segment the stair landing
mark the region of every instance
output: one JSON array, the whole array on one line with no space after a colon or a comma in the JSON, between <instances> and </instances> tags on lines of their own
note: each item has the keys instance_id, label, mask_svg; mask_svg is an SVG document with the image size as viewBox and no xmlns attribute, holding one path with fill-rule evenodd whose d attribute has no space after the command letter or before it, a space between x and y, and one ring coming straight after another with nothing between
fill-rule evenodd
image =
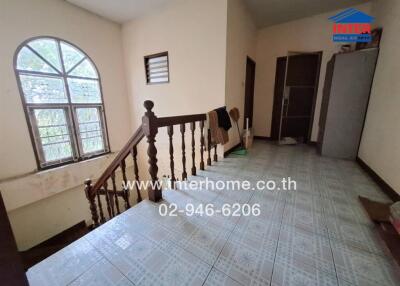
<instances>
[{"instance_id":1,"label":"stair landing","mask_svg":"<svg viewBox=\"0 0 400 286\"><path fill-rule=\"evenodd\" d=\"M229 157L188 180L223 179L240 179L254 182L258 180L277 179L289 176L297 181L297 191L217 190L178 191L168 190L163 192L164 204L176 204L178 210L184 210L187 204L197 205L212 203L216 210L226 204L261 204L260 216L192 215L177 211L176 216L161 217L159 213L160 204L144 201L106 223L30 269L27 273L30 285L243 285L400 285L399 269L379 238L376 227L369 220L357 199L359 194L381 201L389 201L378 188L354 162L329 159L317 156L313 148L306 146L278 146L257 141L247 156Z\"/></svg>"}]
</instances>

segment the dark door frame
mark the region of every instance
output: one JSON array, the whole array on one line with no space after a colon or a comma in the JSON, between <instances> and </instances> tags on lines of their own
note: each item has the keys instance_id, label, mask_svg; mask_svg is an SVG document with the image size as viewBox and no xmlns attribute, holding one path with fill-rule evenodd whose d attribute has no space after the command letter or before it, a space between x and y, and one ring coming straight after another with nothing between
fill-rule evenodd
<instances>
[{"instance_id":1,"label":"dark door frame","mask_svg":"<svg viewBox=\"0 0 400 286\"><path fill-rule=\"evenodd\" d=\"M247 56L246 59L246 63L245 84L244 104L243 125L244 130L246 127L246 117L250 117L249 123L249 127L252 127L254 110L254 99L255 81L256 63L251 57ZM251 82L248 82L249 79L248 76L252 76L252 78L250 78ZM253 74L248 74L249 72L253 72L251 73ZM251 71L250 68L254 69ZM252 65L252 67L249 66Z\"/></svg>"},{"instance_id":2,"label":"dark door frame","mask_svg":"<svg viewBox=\"0 0 400 286\"><path fill-rule=\"evenodd\" d=\"M319 56L319 62L317 71L316 76L315 88L314 92L313 103L312 107L311 118L309 128L309 132L307 140L309 142L311 142L311 138L312 134L315 114L316 104L318 93L320 77L320 74L322 62L323 51L319 51L317 52L313 52Z\"/></svg>"},{"instance_id":3,"label":"dark door frame","mask_svg":"<svg viewBox=\"0 0 400 286\"><path fill-rule=\"evenodd\" d=\"M299 52L297 53L310 54L317 54L319 57L319 62L317 71L313 98L312 103L312 109L310 117L309 129L307 139L306 137L307 142L310 142L313 129L314 118L315 116L316 102L318 94L319 85L320 77L320 73L322 61L322 57L323 53L322 51L317 51L315 52ZM279 138L280 120L276 123L274 119L273 121L274 116L280 115L280 110L276 110L276 101L283 98L279 94L279 90L277 90L277 85L279 82L278 76L279 75L275 74L275 85L274 90L273 107L271 125L271 139L276 140L280 139L276 137L278 131L278 136ZM276 61L278 66L279 60L286 59L285 72L286 75L287 61L287 56L281 56L283 57L278 57ZM282 104L279 104L278 108L282 108ZM275 125L278 124L278 126Z\"/></svg>"},{"instance_id":4,"label":"dark door frame","mask_svg":"<svg viewBox=\"0 0 400 286\"><path fill-rule=\"evenodd\" d=\"M281 114L281 110L279 102L281 103L284 89L284 81L286 70L286 66L287 56L279 57L276 60L275 82L274 89L274 95L272 109L271 127L270 132L270 136L271 140L279 140L279 131Z\"/></svg>"}]
</instances>

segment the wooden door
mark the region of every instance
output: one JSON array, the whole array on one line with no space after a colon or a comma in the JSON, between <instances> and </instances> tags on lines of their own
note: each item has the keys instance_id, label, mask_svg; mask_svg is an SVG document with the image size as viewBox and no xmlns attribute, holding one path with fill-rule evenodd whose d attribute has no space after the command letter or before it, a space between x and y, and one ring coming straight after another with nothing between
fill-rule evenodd
<instances>
[{"instance_id":1,"label":"wooden door","mask_svg":"<svg viewBox=\"0 0 400 286\"><path fill-rule=\"evenodd\" d=\"M246 118L249 118L249 128L251 128L252 127L253 115L254 93L255 75L256 64L251 58L247 57L246 69L245 90L245 96L244 117L244 121L243 128L246 128Z\"/></svg>"},{"instance_id":2,"label":"wooden door","mask_svg":"<svg viewBox=\"0 0 400 286\"><path fill-rule=\"evenodd\" d=\"M291 53L286 57L282 57L277 59L273 112L273 116L271 124L271 139L280 140L285 137L292 137L305 142L310 141L312 128L319 77L321 57L322 53Z\"/></svg>"}]
</instances>

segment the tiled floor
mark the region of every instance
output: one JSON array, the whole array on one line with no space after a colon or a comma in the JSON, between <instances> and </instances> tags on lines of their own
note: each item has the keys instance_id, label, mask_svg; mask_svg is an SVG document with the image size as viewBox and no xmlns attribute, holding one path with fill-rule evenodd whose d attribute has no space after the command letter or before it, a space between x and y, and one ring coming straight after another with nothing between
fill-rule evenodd
<instances>
[{"instance_id":1,"label":"tiled floor","mask_svg":"<svg viewBox=\"0 0 400 286\"><path fill-rule=\"evenodd\" d=\"M213 203L216 209L227 203L257 203L261 205L261 214L257 217L194 216L190 217L180 214L175 217L160 217L158 210L159 205L144 201L29 270L28 277L31 285L211 285L283 285L337 285L344 286L359 285L363 286L400 285L400 270L380 240L375 229L358 202L357 196L362 195L381 201L389 201L366 174L353 162L318 157L313 148L305 146L279 146L257 141L250 153L244 157L229 157L202 172L191 180L218 179L244 179L252 182L290 177L297 181L297 191L255 191L233 190L166 191L162 194L167 204L176 203L181 210L188 202L195 205Z\"/></svg>"}]
</instances>

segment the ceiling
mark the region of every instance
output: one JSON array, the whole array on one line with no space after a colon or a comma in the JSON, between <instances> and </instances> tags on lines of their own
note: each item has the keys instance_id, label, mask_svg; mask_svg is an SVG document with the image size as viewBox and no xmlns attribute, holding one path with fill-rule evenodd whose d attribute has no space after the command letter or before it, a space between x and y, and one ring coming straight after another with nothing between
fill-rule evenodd
<instances>
[{"instance_id":1,"label":"ceiling","mask_svg":"<svg viewBox=\"0 0 400 286\"><path fill-rule=\"evenodd\" d=\"M261 28L302 18L347 7L358 4L367 2L370 0L244 0L256 23L257 27Z\"/></svg>"},{"instance_id":2,"label":"ceiling","mask_svg":"<svg viewBox=\"0 0 400 286\"><path fill-rule=\"evenodd\" d=\"M155 10L160 9L174 1L172 0L64 0L66 1L106 18L119 23L123 23L141 16L147 13Z\"/></svg>"},{"instance_id":3,"label":"ceiling","mask_svg":"<svg viewBox=\"0 0 400 286\"><path fill-rule=\"evenodd\" d=\"M317 14L351 6L357 4L370 1L368 0L243 0L253 16L256 23L259 28L281 23L310 16ZM141 16L168 5L176 0L65 0L82 8L116 22L123 23Z\"/></svg>"}]
</instances>

